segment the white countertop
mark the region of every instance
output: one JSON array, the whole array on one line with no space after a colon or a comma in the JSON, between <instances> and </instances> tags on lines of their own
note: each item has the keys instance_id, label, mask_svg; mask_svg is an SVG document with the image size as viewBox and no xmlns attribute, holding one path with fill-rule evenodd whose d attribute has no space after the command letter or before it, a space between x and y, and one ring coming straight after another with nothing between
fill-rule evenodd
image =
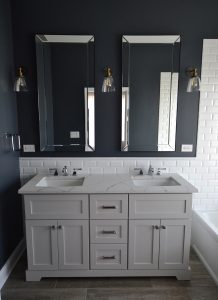
<instances>
[{"instance_id":1,"label":"white countertop","mask_svg":"<svg viewBox=\"0 0 218 300\"><path fill-rule=\"evenodd\" d=\"M21 194L72 194L104 193L162 193L182 193L195 193L199 191L191 184L179 175L166 173L162 175L155 175L151 176L145 175L141 175L135 176L139 179L148 178L146 179L153 180L171 176L180 185L170 186L135 186L132 180L132 176L129 174L99 174L93 175L75 176L68 176L68 179L73 178L77 178L85 177L83 185L79 186L69 186L65 187L61 186L49 187L40 187L36 184L44 177L49 177L45 175L37 175L25 184L18 192Z\"/></svg>"}]
</instances>

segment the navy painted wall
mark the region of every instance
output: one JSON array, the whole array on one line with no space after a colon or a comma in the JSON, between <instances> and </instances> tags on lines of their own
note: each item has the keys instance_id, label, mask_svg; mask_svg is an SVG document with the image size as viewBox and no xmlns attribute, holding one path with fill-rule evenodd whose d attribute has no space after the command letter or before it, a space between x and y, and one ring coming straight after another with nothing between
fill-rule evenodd
<instances>
[{"instance_id":1,"label":"navy painted wall","mask_svg":"<svg viewBox=\"0 0 218 300\"><path fill-rule=\"evenodd\" d=\"M111 0L107 2L100 0L86 0L74 1L64 0L60 1L56 0L50 1L39 0L35 1L23 0L11 0L13 13L13 22L16 65L25 65L28 69L30 92L24 95L19 95L18 101L19 105L19 125L23 144L35 144L39 151L36 73L35 46L34 39L35 33L60 34L94 34L96 49L96 69L95 73L96 83L96 151L92 153L44 153L36 152L33 156L116 156L191 156L186 153L180 154L181 143L196 145L199 97L195 94L187 94L185 90L187 83L185 72L186 66L194 65L200 69L203 38L218 38L218 23L217 18L218 4L217 0L206 1L202 0L155 0L151 1L141 0L134 1L130 0ZM133 152L125 153L120 152L121 96L121 38L123 34L130 35L181 35L181 72L180 93L178 105L177 140L176 153ZM103 76L103 70L104 66L112 66L117 91L112 94L101 94L101 87Z\"/></svg>"},{"instance_id":2,"label":"navy painted wall","mask_svg":"<svg viewBox=\"0 0 218 300\"><path fill-rule=\"evenodd\" d=\"M4 139L0 137L0 268L0 270L21 239L22 235L22 227L21 198L17 195L17 191L20 186L19 175L19 156L17 152L8 151L5 146ZM17 133L17 117L16 98L12 87L14 66L13 63L12 40L11 15L9 1L5 0L0 0L0 135L5 132L13 133Z\"/></svg>"}]
</instances>

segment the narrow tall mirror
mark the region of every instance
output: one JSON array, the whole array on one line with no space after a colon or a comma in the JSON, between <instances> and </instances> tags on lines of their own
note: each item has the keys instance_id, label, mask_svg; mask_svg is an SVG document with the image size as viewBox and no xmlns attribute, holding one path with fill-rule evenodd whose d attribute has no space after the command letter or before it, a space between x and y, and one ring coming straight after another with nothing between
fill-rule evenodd
<instances>
[{"instance_id":1,"label":"narrow tall mirror","mask_svg":"<svg viewBox=\"0 0 218 300\"><path fill-rule=\"evenodd\" d=\"M39 126L40 132L40 147L41 151L95 151L95 98L94 75L94 36L76 35L38 35L35 36L36 46L37 69L38 87Z\"/></svg>"},{"instance_id":2,"label":"narrow tall mirror","mask_svg":"<svg viewBox=\"0 0 218 300\"><path fill-rule=\"evenodd\" d=\"M177 102L180 60L180 36L123 36L122 41L122 73L123 77L122 88L122 114L121 151L175 151L176 135Z\"/></svg>"}]
</instances>

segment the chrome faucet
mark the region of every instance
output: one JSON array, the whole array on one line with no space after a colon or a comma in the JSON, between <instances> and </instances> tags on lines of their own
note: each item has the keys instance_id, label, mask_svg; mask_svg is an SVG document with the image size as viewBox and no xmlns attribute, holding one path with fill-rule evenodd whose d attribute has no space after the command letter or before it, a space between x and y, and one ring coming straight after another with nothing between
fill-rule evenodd
<instances>
[{"instance_id":1,"label":"chrome faucet","mask_svg":"<svg viewBox=\"0 0 218 300\"><path fill-rule=\"evenodd\" d=\"M148 171L148 175L152 176L154 173L154 169L150 164Z\"/></svg>"},{"instance_id":2,"label":"chrome faucet","mask_svg":"<svg viewBox=\"0 0 218 300\"><path fill-rule=\"evenodd\" d=\"M64 166L62 170L63 176L68 176L68 171L67 166Z\"/></svg>"}]
</instances>

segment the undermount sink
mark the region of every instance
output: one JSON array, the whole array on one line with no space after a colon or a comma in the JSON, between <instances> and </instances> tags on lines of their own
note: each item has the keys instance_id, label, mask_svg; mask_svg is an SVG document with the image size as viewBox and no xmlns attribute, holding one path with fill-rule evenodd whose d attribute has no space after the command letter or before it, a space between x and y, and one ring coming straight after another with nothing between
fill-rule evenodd
<instances>
[{"instance_id":1,"label":"undermount sink","mask_svg":"<svg viewBox=\"0 0 218 300\"><path fill-rule=\"evenodd\" d=\"M137 186L141 187L156 186L178 186L180 185L173 177L165 176L164 177L158 176L140 175L138 176L133 176L132 179L134 185Z\"/></svg>"},{"instance_id":2,"label":"undermount sink","mask_svg":"<svg viewBox=\"0 0 218 300\"><path fill-rule=\"evenodd\" d=\"M84 182L85 177L77 177L75 178L67 176L59 176L55 177L44 177L35 185L38 187L65 187L78 186L82 186Z\"/></svg>"}]
</instances>

